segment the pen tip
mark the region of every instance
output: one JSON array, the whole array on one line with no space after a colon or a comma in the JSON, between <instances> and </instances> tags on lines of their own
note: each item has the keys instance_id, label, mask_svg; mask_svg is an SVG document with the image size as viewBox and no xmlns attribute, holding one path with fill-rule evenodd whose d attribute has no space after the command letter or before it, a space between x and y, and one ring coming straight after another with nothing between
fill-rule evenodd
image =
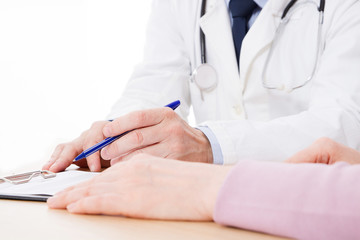
<instances>
[{"instance_id":1,"label":"pen tip","mask_svg":"<svg viewBox=\"0 0 360 240\"><path fill-rule=\"evenodd\" d=\"M85 158L85 157L84 153L79 154L77 157L76 157L74 161L77 161L81 159Z\"/></svg>"}]
</instances>

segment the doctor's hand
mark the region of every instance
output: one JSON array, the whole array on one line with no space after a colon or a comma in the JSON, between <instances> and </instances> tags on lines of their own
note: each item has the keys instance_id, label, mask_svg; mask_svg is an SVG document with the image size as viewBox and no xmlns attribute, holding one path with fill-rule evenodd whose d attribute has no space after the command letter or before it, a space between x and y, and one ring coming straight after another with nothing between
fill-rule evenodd
<instances>
[{"instance_id":1,"label":"doctor's hand","mask_svg":"<svg viewBox=\"0 0 360 240\"><path fill-rule=\"evenodd\" d=\"M140 154L135 156L129 161L121 162L107 169L102 173L90 180L67 189L50 198L47 203L50 208L63 209L67 208L71 213L94 214L119 215L137 218L171 220L209 221L213 219L213 211L218 193L231 167L228 167L197 163L190 163L154 157L148 155Z\"/></svg>"},{"instance_id":2,"label":"doctor's hand","mask_svg":"<svg viewBox=\"0 0 360 240\"><path fill-rule=\"evenodd\" d=\"M111 160L111 165L117 162L130 159L133 156L140 153L145 153L160 157L188 161L209 163L213 162L212 150L209 142L206 136L201 131L191 127L172 110L166 107L133 112L118 118L104 126L103 133L105 137L113 137L128 131L133 130L101 150L101 157L106 160Z\"/></svg>"},{"instance_id":3,"label":"doctor's hand","mask_svg":"<svg viewBox=\"0 0 360 240\"><path fill-rule=\"evenodd\" d=\"M285 162L294 163L316 163L333 164L337 162L342 161L347 162L351 164L360 164L360 152L348 147L338 143L328 138L320 138L319 140L315 141L312 145L305 149L299 152Z\"/></svg>"},{"instance_id":4,"label":"doctor's hand","mask_svg":"<svg viewBox=\"0 0 360 240\"><path fill-rule=\"evenodd\" d=\"M98 121L93 124L89 130L85 131L76 139L70 142L61 144L56 147L49 161L43 166L43 170L49 170L53 172L57 172L62 171L72 164L75 157L80 154L83 150L87 149L92 146L105 139L105 138L102 132L105 125L109 123L108 121ZM75 164L81 167L88 166L91 171L100 171L102 167L106 167L110 165L109 161L105 161L101 159L99 151L90 156L86 159L79 160Z\"/></svg>"}]
</instances>

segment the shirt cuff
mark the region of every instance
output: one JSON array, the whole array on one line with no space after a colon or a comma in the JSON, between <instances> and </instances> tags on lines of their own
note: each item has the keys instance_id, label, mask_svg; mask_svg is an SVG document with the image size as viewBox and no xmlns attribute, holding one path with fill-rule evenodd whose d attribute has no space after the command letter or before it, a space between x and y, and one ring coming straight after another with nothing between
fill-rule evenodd
<instances>
[{"instance_id":1,"label":"shirt cuff","mask_svg":"<svg viewBox=\"0 0 360 240\"><path fill-rule=\"evenodd\" d=\"M221 150L220 145L216 137L212 131L208 127L204 126L199 126L195 128L198 129L203 132L208 139L210 143L212 149L213 159L213 163L215 164L222 165L224 164L222 151Z\"/></svg>"}]
</instances>

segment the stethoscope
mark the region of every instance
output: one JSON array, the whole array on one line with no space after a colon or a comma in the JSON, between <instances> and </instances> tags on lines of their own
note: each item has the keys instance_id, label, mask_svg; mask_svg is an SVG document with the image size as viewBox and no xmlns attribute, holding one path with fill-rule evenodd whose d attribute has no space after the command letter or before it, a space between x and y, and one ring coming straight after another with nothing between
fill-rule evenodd
<instances>
[{"instance_id":1,"label":"stethoscope","mask_svg":"<svg viewBox=\"0 0 360 240\"><path fill-rule=\"evenodd\" d=\"M201 63L193 72L191 79L196 84L200 91L201 95L201 98L204 102L204 98L203 94L206 93L213 91L217 86L218 82L218 78L217 73L214 67L211 65L207 63L206 54L206 42L205 35L201 28L200 29L200 39L201 59ZM200 18L204 16L206 12L206 5L207 1L203 0L202 3L201 7Z\"/></svg>"},{"instance_id":2,"label":"stethoscope","mask_svg":"<svg viewBox=\"0 0 360 240\"><path fill-rule=\"evenodd\" d=\"M218 84L218 76L216 71L214 67L207 63L206 54L206 43L205 34L200 27L200 40L201 60L201 64L192 72L191 80L196 84L200 91L201 95L201 99L204 100L203 94L215 90ZM274 89L283 90L278 86L268 85L265 77L271 57L273 56L274 47L278 41L282 33L285 26L288 22L290 17L294 11L294 7L298 0L291 0L286 6L281 17L280 23L275 33L275 36L265 63L262 75L262 84L264 88L269 89ZM321 50L321 35L323 22L324 18L325 0L320 0L319 8L312 0L307 0L298 4L299 5L303 5L309 3L315 4L317 9L319 13L317 50L316 57L316 61L312 72L305 82L297 86L292 87L290 90L298 89L306 85L313 77L317 68L318 61ZM203 0L201 7L200 18L204 16L206 12L206 5L207 1Z\"/></svg>"},{"instance_id":3,"label":"stethoscope","mask_svg":"<svg viewBox=\"0 0 360 240\"><path fill-rule=\"evenodd\" d=\"M315 2L311 0L307 0L299 2L296 0L291 0L285 8L281 17L280 23L275 33L274 39L271 44L270 50L265 62L262 74L262 84L264 88L271 90L277 90L289 92L300 88L305 86L312 80L315 74L318 65L319 59L320 54L321 56L322 32L322 27L324 22L324 18L325 0L320 0L320 4L318 7ZM295 11L295 3L298 8L308 3L313 4L317 9L319 13L316 49L315 55L315 59L313 68L309 75L304 82L294 86L288 87L284 87L286 86L282 84L276 85L278 84L269 84L267 80L266 76L268 76L267 71L276 46L278 44L279 40L283 33L286 25L289 21L290 17Z\"/></svg>"}]
</instances>

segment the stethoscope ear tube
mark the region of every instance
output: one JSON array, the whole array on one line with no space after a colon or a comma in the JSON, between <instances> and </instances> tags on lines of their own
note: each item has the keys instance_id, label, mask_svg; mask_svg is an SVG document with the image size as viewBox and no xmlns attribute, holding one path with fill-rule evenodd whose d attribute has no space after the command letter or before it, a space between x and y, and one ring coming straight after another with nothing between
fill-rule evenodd
<instances>
[{"instance_id":1,"label":"stethoscope ear tube","mask_svg":"<svg viewBox=\"0 0 360 240\"><path fill-rule=\"evenodd\" d=\"M207 62L206 55L206 42L205 35L201 28L200 29L200 37L201 59L201 64L205 64ZM205 15L206 11L206 0L203 0L202 3L201 9L201 13L200 18Z\"/></svg>"},{"instance_id":2,"label":"stethoscope ear tube","mask_svg":"<svg viewBox=\"0 0 360 240\"><path fill-rule=\"evenodd\" d=\"M325 0L320 0L320 4L319 9L320 12L324 12L325 6Z\"/></svg>"},{"instance_id":3,"label":"stethoscope ear tube","mask_svg":"<svg viewBox=\"0 0 360 240\"><path fill-rule=\"evenodd\" d=\"M321 55L322 31L324 16L325 0L320 0L319 7L315 2L311 1L302 1L304 2L299 1L297 5L305 4L307 3L311 3L315 5L319 13L318 29L317 34L317 48L315 62L314 66L312 71L305 81L300 84L287 88L283 84L278 86L276 85L272 85L268 84L266 77L267 70L269 66L269 62L273 55L274 47L278 44L278 40L280 36L281 36L285 26L288 22L287 16L293 12L289 12L298 0L291 0L285 8L283 13L281 19L280 23L276 31L272 42L270 46L269 52L265 61L263 70L262 75L262 84L264 88L271 90L285 90L288 92L298 89L304 86L312 80L315 74L318 65L319 59L320 53Z\"/></svg>"},{"instance_id":4,"label":"stethoscope ear tube","mask_svg":"<svg viewBox=\"0 0 360 240\"><path fill-rule=\"evenodd\" d=\"M291 0L287 6L285 8L281 17L281 19L284 19L286 16L288 12L293 6L297 1L298 0Z\"/></svg>"},{"instance_id":5,"label":"stethoscope ear tube","mask_svg":"<svg viewBox=\"0 0 360 240\"><path fill-rule=\"evenodd\" d=\"M287 6L285 8L281 17L281 19L284 19L288 13L289 11L298 0L291 0ZM320 0L320 4L318 10L318 11L323 12L324 12L325 6L325 0Z\"/></svg>"}]
</instances>

